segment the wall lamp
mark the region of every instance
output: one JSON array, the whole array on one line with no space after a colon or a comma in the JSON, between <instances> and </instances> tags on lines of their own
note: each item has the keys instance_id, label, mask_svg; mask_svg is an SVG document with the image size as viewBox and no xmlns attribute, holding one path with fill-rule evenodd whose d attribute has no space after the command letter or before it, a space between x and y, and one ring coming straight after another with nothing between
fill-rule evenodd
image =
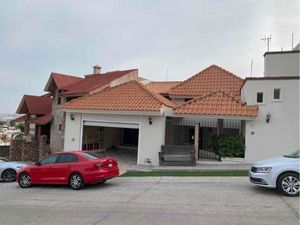
<instances>
[{"instance_id":1,"label":"wall lamp","mask_svg":"<svg viewBox=\"0 0 300 225\"><path fill-rule=\"evenodd\" d=\"M152 125L152 118L150 117L148 118L149 122L149 125Z\"/></svg>"},{"instance_id":2,"label":"wall lamp","mask_svg":"<svg viewBox=\"0 0 300 225\"><path fill-rule=\"evenodd\" d=\"M266 122L269 123L270 122L271 114L269 112L266 116Z\"/></svg>"},{"instance_id":3,"label":"wall lamp","mask_svg":"<svg viewBox=\"0 0 300 225\"><path fill-rule=\"evenodd\" d=\"M70 119L73 120L75 119L74 114L70 114Z\"/></svg>"}]
</instances>

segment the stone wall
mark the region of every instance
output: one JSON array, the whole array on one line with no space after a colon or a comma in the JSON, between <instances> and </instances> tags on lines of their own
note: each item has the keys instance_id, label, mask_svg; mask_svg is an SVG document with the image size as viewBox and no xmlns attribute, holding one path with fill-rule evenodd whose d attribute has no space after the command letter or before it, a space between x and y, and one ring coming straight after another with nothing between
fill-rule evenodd
<instances>
[{"instance_id":1,"label":"stone wall","mask_svg":"<svg viewBox=\"0 0 300 225\"><path fill-rule=\"evenodd\" d=\"M38 150L38 156L39 160L43 159L43 158L51 153L50 146L46 144L47 138L47 136L46 135L42 135L40 139Z\"/></svg>"},{"instance_id":2,"label":"stone wall","mask_svg":"<svg viewBox=\"0 0 300 225\"><path fill-rule=\"evenodd\" d=\"M24 141L25 143L25 140L12 140L11 143L9 152L9 156L10 160L15 161L21 161L22 151L22 146Z\"/></svg>"},{"instance_id":3,"label":"stone wall","mask_svg":"<svg viewBox=\"0 0 300 225\"><path fill-rule=\"evenodd\" d=\"M10 146L0 146L0 157L10 158L9 157L9 152Z\"/></svg>"},{"instance_id":4,"label":"stone wall","mask_svg":"<svg viewBox=\"0 0 300 225\"><path fill-rule=\"evenodd\" d=\"M47 155L50 154L50 149L49 145L46 144L47 136L43 135L42 135L40 139L40 141L36 141L18 140L13 140L10 147L9 152L9 158L13 161L30 161L35 162L43 158Z\"/></svg>"},{"instance_id":5,"label":"stone wall","mask_svg":"<svg viewBox=\"0 0 300 225\"><path fill-rule=\"evenodd\" d=\"M24 161L30 161L34 162L38 161L39 153L38 149L39 143L37 141L33 141L27 142L26 141L22 143L22 149L21 160Z\"/></svg>"}]
</instances>

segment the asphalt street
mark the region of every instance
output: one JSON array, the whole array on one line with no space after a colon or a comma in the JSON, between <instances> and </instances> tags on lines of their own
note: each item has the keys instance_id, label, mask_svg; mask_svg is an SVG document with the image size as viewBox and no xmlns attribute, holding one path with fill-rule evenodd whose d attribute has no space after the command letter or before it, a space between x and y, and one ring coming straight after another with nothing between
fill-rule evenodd
<instances>
[{"instance_id":1,"label":"asphalt street","mask_svg":"<svg viewBox=\"0 0 300 225\"><path fill-rule=\"evenodd\" d=\"M260 224L269 225L299 225L299 197L285 197L273 190L257 187L249 183L247 177L141 177L137 178L125 177L111 180L102 185L90 185L85 190L74 191L65 186L37 186L27 189L22 189L15 183L0 183L0 224L11 225L17 224L24 225L45 224L54 225L59 224L76 225L74 224L95 225L149 225L197 225L233 225L237 224L246 225L256 225Z\"/></svg>"}]
</instances>

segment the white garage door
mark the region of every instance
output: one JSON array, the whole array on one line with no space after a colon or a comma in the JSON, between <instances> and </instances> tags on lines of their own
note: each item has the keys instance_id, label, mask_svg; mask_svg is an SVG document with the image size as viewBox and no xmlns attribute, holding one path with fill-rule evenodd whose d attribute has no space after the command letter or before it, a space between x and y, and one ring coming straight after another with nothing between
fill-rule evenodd
<instances>
[{"instance_id":1,"label":"white garage door","mask_svg":"<svg viewBox=\"0 0 300 225\"><path fill-rule=\"evenodd\" d=\"M99 121L84 121L84 125L87 126L92 126L103 127L107 127L124 128L128 128L139 129L139 124L137 123L120 122L115 122Z\"/></svg>"}]
</instances>

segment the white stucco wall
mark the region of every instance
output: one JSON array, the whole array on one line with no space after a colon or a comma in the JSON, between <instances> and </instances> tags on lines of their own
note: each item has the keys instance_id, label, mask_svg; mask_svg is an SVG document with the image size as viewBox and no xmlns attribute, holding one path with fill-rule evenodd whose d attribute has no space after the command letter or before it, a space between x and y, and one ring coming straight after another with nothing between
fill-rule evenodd
<instances>
[{"instance_id":1,"label":"white stucco wall","mask_svg":"<svg viewBox=\"0 0 300 225\"><path fill-rule=\"evenodd\" d=\"M128 123L137 124L139 128L138 158L137 163L143 165L146 157L152 160L152 165L159 165L158 153L164 143L165 137L165 117L161 116L151 116L152 120L152 125L149 124L149 116L143 115L123 115L86 113L72 113L74 116L74 120L70 120L70 112L67 112L66 117L64 145L64 151L77 150L81 149L82 137L82 132L84 121L94 121L122 123Z\"/></svg>"},{"instance_id":2,"label":"white stucco wall","mask_svg":"<svg viewBox=\"0 0 300 225\"><path fill-rule=\"evenodd\" d=\"M246 144L245 161L252 162L259 160L282 155L289 153L299 148L299 80L248 80L242 89L242 100L246 102L249 105L256 105L256 92L264 92L264 104L259 104L258 107L259 107L257 119L252 121L246 121ZM273 88L281 88L283 96L281 101L276 101L272 100ZM266 116L269 112L271 116L269 124L266 121Z\"/></svg>"},{"instance_id":3,"label":"white stucco wall","mask_svg":"<svg viewBox=\"0 0 300 225\"><path fill-rule=\"evenodd\" d=\"M82 127L82 114L80 113L71 113L67 112L66 115L65 123L64 144L64 151L79 150L81 150ZM73 114L74 120L71 120L71 118L70 114Z\"/></svg>"},{"instance_id":4,"label":"white stucco wall","mask_svg":"<svg viewBox=\"0 0 300 225\"><path fill-rule=\"evenodd\" d=\"M264 76L268 77L273 76L299 76L299 53L287 53L281 54L283 53L280 53L276 54L269 54L265 55L264 60Z\"/></svg>"}]
</instances>

